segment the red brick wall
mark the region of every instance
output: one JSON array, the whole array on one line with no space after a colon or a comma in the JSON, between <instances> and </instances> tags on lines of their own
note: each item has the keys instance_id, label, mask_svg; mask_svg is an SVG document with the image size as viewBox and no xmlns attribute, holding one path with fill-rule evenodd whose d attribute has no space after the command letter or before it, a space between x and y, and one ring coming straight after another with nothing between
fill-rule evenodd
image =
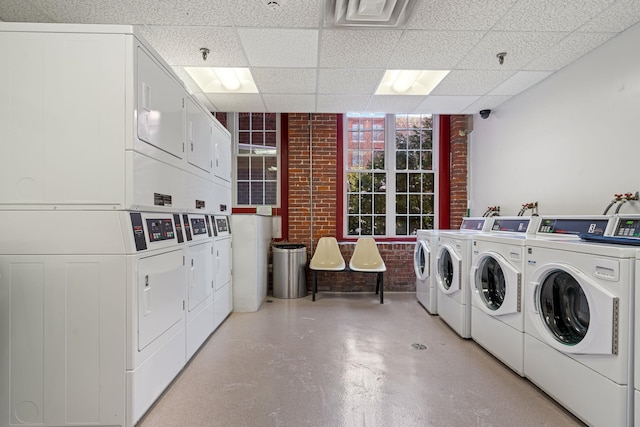
<instances>
[{"instance_id":1,"label":"red brick wall","mask_svg":"<svg viewBox=\"0 0 640 427\"><path fill-rule=\"evenodd\" d=\"M467 167L467 123L466 116L462 115L455 115L450 117L450 147L451 151L450 194L450 224L451 228L459 228L463 218L467 213L467 178L468 174Z\"/></svg>"}]
</instances>

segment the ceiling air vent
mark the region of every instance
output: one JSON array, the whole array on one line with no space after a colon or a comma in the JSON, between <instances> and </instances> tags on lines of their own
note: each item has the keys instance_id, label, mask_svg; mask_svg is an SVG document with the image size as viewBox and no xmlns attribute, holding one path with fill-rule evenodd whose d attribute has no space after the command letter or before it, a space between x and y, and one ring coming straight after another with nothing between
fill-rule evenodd
<instances>
[{"instance_id":1,"label":"ceiling air vent","mask_svg":"<svg viewBox=\"0 0 640 427\"><path fill-rule=\"evenodd\" d=\"M326 5L326 13L325 18L327 26L332 27L352 27L399 28L404 26L408 20L417 0L327 0Z\"/></svg>"}]
</instances>

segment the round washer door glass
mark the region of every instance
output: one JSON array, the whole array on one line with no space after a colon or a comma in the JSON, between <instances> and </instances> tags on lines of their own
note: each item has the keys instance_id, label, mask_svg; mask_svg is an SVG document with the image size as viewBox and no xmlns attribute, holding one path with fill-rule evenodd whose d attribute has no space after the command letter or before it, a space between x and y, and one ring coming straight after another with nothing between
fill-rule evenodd
<instances>
[{"instance_id":1,"label":"round washer door glass","mask_svg":"<svg viewBox=\"0 0 640 427\"><path fill-rule=\"evenodd\" d=\"M580 342L586 335L589 327L590 313L588 302L585 293L576 279L570 274L561 270L556 270L546 276L541 285L539 299L541 316L543 321L556 340L567 345L574 345Z\"/></svg>"},{"instance_id":2,"label":"round washer door glass","mask_svg":"<svg viewBox=\"0 0 640 427\"><path fill-rule=\"evenodd\" d=\"M451 287L454 275L453 268L453 262L450 254L448 250L443 250L441 255L438 261L438 272L443 284L443 286L447 291Z\"/></svg>"},{"instance_id":3,"label":"round washer door glass","mask_svg":"<svg viewBox=\"0 0 640 427\"><path fill-rule=\"evenodd\" d=\"M419 241L416 245L416 249L415 253L414 262L415 267L418 278L423 278L425 274L426 258L423 244Z\"/></svg>"},{"instance_id":4,"label":"round washer door glass","mask_svg":"<svg viewBox=\"0 0 640 427\"><path fill-rule=\"evenodd\" d=\"M506 282L504 273L498 261L494 257L486 256L481 262L477 271L477 275L476 279L478 283L479 294L486 307L492 310L496 310L500 308L504 302L506 291Z\"/></svg>"}]
</instances>

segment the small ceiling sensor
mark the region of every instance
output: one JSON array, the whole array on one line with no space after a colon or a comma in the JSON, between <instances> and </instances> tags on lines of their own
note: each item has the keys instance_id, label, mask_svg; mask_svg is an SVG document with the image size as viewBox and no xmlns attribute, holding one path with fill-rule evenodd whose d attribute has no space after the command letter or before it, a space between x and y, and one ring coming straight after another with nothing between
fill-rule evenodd
<instances>
[{"instance_id":1,"label":"small ceiling sensor","mask_svg":"<svg viewBox=\"0 0 640 427\"><path fill-rule=\"evenodd\" d=\"M200 50L202 57L203 61L206 61L208 56L210 52L210 51L208 48L204 47L202 48L200 48Z\"/></svg>"},{"instance_id":2,"label":"small ceiling sensor","mask_svg":"<svg viewBox=\"0 0 640 427\"><path fill-rule=\"evenodd\" d=\"M504 61L504 59L507 54L506 52L501 52L496 55L496 56L500 65L503 65Z\"/></svg>"},{"instance_id":3,"label":"small ceiling sensor","mask_svg":"<svg viewBox=\"0 0 640 427\"><path fill-rule=\"evenodd\" d=\"M263 2L269 9L274 10L272 11L279 10L283 5L284 7L284 2L287 0L263 0Z\"/></svg>"}]
</instances>

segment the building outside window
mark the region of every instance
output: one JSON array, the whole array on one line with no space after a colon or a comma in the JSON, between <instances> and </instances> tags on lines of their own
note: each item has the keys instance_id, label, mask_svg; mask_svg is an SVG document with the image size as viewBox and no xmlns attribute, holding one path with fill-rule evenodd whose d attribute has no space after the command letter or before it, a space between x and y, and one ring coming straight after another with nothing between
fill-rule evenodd
<instances>
[{"instance_id":1,"label":"building outside window","mask_svg":"<svg viewBox=\"0 0 640 427\"><path fill-rule=\"evenodd\" d=\"M433 115L408 114L396 115L372 114L346 114L344 157L345 237L370 236L398 237L415 235L417 229L433 229L435 213L435 180L433 139L434 141Z\"/></svg>"},{"instance_id":2,"label":"building outside window","mask_svg":"<svg viewBox=\"0 0 640 427\"><path fill-rule=\"evenodd\" d=\"M279 127L280 119L279 114L273 113L239 113L234 115L236 150L236 166L235 170L236 176L235 206L251 206L266 205L277 206L279 201L278 188L278 167L280 131Z\"/></svg>"}]
</instances>

